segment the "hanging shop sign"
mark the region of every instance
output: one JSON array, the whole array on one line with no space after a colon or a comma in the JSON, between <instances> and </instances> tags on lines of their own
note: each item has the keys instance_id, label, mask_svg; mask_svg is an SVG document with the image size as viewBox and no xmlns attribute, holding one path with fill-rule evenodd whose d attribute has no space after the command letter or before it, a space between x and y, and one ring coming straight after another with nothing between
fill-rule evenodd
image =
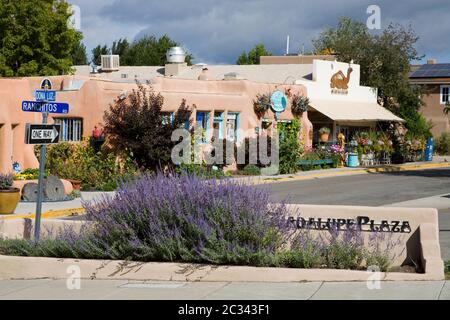
<instances>
[{"instance_id":1,"label":"hanging shop sign","mask_svg":"<svg viewBox=\"0 0 450 320\"><path fill-rule=\"evenodd\" d=\"M271 99L272 109L275 113L279 113L279 114L283 113L286 109L287 108L288 100L285 94L281 91L276 91L272 94Z\"/></svg>"}]
</instances>

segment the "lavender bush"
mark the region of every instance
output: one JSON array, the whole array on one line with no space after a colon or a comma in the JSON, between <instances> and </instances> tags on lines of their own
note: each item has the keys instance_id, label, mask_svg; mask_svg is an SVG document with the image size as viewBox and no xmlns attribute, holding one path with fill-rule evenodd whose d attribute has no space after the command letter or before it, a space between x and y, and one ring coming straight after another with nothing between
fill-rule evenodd
<instances>
[{"instance_id":1,"label":"lavender bush","mask_svg":"<svg viewBox=\"0 0 450 320\"><path fill-rule=\"evenodd\" d=\"M4 174L0 173L0 190L9 190L13 185L14 179L12 174Z\"/></svg>"},{"instance_id":2,"label":"lavender bush","mask_svg":"<svg viewBox=\"0 0 450 320\"><path fill-rule=\"evenodd\" d=\"M361 234L355 230L342 232L332 231L327 237L314 237L311 231L298 232L289 225L286 218L292 214L284 204L271 205L269 189L262 187L256 187L229 180L203 180L193 176L166 177L159 174L154 176L146 175L122 184L116 197L104 199L96 203L85 205L89 222L80 233L69 229L57 236L45 239L38 244L28 241L0 241L0 254L86 259L107 259L118 260L202 263L222 265L243 265L277 267L361 269L373 262L381 262L380 268L386 270L391 260L376 244L372 250L367 250Z\"/></svg>"}]
</instances>

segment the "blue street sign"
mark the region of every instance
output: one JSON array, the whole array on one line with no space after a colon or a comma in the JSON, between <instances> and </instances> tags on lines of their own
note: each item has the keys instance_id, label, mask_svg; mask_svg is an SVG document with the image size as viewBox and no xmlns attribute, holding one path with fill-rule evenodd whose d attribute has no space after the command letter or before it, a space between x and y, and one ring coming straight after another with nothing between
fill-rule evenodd
<instances>
[{"instance_id":1,"label":"blue street sign","mask_svg":"<svg viewBox=\"0 0 450 320\"><path fill-rule=\"evenodd\" d=\"M55 102L56 100L56 91L37 90L35 92L35 97L36 101L41 102Z\"/></svg>"},{"instance_id":2,"label":"blue street sign","mask_svg":"<svg viewBox=\"0 0 450 320\"><path fill-rule=\"evenodd\" d=\"M65 103L46 103L31 101L23 101L22 104L22 111L27 112L39 112L37 113L47 112L57 114L68 114L69 112L69 104Z\"/></svg>"}]
</instances>

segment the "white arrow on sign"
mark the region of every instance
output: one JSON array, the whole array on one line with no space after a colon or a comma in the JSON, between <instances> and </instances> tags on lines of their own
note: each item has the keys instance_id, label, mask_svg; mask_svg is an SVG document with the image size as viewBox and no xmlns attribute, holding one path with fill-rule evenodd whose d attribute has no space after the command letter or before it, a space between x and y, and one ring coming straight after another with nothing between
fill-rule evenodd
<instances>
[{"instance_id":1,"label":"white arrow on sign","mask_svg":"<svg viewBox=\"0 0 450 320\"><path fill-rule=\"evenodd\" d=\"M31 134L32 139L47 139L52 141L50 142L53 142L57 139L59 135L58 130L57 130L54 128L50 129L33 129L31 133Z\"/></svg>"}]
</instances>

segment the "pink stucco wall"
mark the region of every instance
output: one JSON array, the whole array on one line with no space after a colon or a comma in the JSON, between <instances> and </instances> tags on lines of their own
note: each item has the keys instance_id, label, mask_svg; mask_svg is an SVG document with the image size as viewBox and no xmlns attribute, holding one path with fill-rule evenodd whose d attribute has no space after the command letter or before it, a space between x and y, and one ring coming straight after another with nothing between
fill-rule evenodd
<instances>
[{"instance_id":1,"label":"pink stucco wall","mask_svg":"<svg viewBox=\"0 0 450 320\"><path fill-rule=\"evenodd\" d=\"M189 106L197 106L193 112L193 119L196 111L205 111L209 112L218 111L224 112L226 117L228 112L240 112L241 130L254 131L254 127L261 127L261 121L255 114L253 108L253 101L257 94L268 94L276 90L284 91L290 88L292 94L306 95L306 88L301 85L283 85L256 83L245 80L221 81L211 81L189 80L158 77L153 80L152 85L155 91L161 93L165 100L163 111L169 112L177 110L182 100L186 99ZM37 167L38 162L33 153L33 147L24 144L25 123L41 123L41 115L36 113L26 113L21 111L21 101L26 100L34 100L32 91L38 88L41 78L26 78L22 79L0 79L0 140L0 171L5 172L11 170L12 162L17 161L21 164L22 168ZM57 94L57 101L70 103L70 113L66 117L83 119L83 137L89 137L95 126L101 126L104 113L118 96L122 93L136 89L136 84L115 82L100 79L65 76L52 78L54 89L61 90ZM310 145L309 135L312 125L306 114L302 117L302 136L306 145ZM69 90L71 80L85 80L84 85L78 90ZM293 117L289 109L282 114L281 120L289 120ZM53 123L55 117L60 117L60 115L50 115L49 123ZM268 112L268 118L273 120L273 112Z\"/></svg>"}]
</instances>

